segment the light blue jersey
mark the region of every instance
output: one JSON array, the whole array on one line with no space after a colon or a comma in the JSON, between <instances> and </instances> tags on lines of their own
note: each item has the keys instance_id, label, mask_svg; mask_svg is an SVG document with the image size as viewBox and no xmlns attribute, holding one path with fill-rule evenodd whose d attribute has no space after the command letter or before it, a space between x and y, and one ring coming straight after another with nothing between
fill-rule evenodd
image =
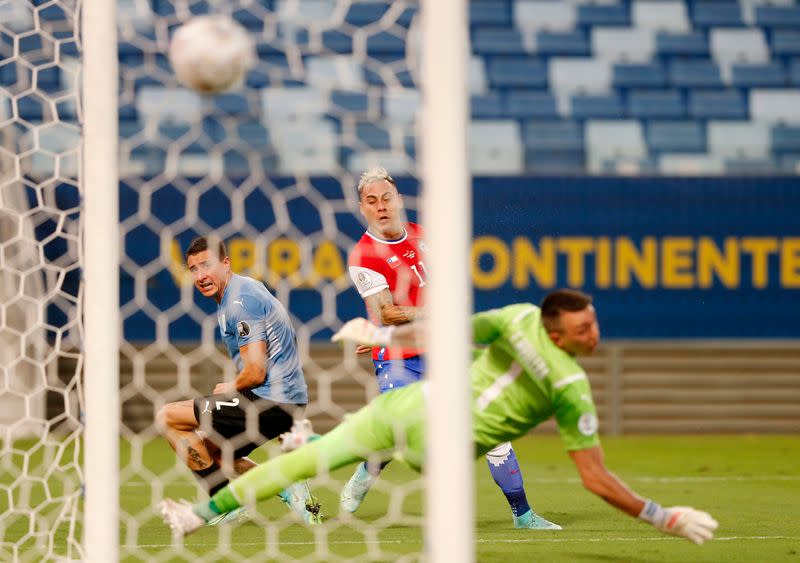
<instances>
[{"instance_id":1,"label":"light blue jersey","mask_svg":"<svg viewBox=\"0 0 800 563\"><path fill-rule=\"evenodd\" d=\"M296 345L296 335L285 308L266 288L262 283L251 278L232 274L218 307L218 321L222 338L239 372L244 368L239 349L254 341L266 341L268 348L267 375L263 384L250 390L259 397L281 403L308 404L307 388Z\"/></svg>"}]
</instances>

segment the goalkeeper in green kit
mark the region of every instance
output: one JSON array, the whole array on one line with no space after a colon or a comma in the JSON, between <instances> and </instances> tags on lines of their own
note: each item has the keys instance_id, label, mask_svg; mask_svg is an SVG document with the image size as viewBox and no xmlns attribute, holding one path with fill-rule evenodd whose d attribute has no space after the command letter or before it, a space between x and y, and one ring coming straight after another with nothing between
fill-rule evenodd
<instances>
[{"instance_id":1,"label":"goalkeeper in green kit","mask_svg":"<svg viewBox=\"0 0 800 563\"><path fill-rule=\"evenodd\" d=\"M476 458L500 443L518 438L548 418L555 417L563 441L586 488L620 510L648 522L663 532L686 538L698 544L711 539L718 523L707 513L685 506L665 508L653 501L638 496L605 467L597 430L597 418L588 379L574 357L590 355L599 342L599 329L591 297L575 290L556 290L546 297L539 308L531 304L517 304L472 315L474 342L485 347L471 365L473 436ZM204 525L206 521L251 501L270 498L289 484L313 477L320 471L330 471L361 460L399 458L420 471L424 458L424 420L425 382L420 382L380 395L327 434L255 468L236 479L209 500L193 505L166 499L161 504L162 515L176 535L187 535ZM366 345L412 345L420 339L424 328L421 322L380 328L361 318L347 322L332 339ZM309 430L298 427L283 440L285 444L305 443Z\"/></svg>"}]
</instances>

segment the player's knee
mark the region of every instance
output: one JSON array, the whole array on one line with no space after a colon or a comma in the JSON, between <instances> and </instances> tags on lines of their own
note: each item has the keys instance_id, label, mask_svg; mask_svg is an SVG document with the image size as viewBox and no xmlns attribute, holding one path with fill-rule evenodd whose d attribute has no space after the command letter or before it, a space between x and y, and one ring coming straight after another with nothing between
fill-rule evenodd
<instances>
[{"instance_id":1,"label":"player's knee","mask_svg":"<svg viewBox=\"0 0 800 563\"><path fill-rule=\"evenodd\" d=\"M171 428L175 428L179 420L178 413L179 407L177 403L169 403L164 405L157 411L155 419L157 429L162 433Z\"/></svg>"},{"instance_id":2,"label":"player's knee","mask_svg":"<svg viewBox=\"0 0 800 563\"><path fill-rule=\"evenodd\" d=\"M504 463L510 456L513 451L510 442L506 442L498 445L488 452L486 454L487 461L494 466L498 466Z\"/></svg>"}]
</instances>

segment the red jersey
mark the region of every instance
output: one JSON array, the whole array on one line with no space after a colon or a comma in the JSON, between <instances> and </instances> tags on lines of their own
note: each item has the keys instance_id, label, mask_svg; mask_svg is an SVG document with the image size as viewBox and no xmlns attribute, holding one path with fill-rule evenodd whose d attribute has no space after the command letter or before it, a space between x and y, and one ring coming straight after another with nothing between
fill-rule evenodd
<instances>
[{"instance_id":1,"label":"red jersey","mask_svg":"<svg viewBox=\"0 0 800 563\"><path fill-rule=\"evenodd\" d=\"M424 305L423 294L427 279L427 272L425 266L425 250L422 227L413 223L406 223L403 236L396 240L384 240L366 232L353 249L348 258L349 273L356 288L363 299L388 288L396 305L419 307ZM373 350L373 359L395 359L412 357L421 354L423 350L412 348L401 348L383 349L376 346ZM379 319L371 318L374 323L381 324Z\"/></svg>"}]
</instances>

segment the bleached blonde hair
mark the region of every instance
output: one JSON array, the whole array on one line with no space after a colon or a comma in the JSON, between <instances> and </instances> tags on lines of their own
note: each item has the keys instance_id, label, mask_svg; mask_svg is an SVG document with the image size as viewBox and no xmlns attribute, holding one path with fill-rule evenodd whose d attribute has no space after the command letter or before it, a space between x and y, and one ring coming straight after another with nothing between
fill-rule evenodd
<instances>
[{"instance_id":1,"label":"bleached blonde hair","mask_svg":"<svg viewBox=\"0 0 800 563\"><path fill-rule=\"evenodd\" d=\"M376 182L387 181L396 188L397 186L395 181L384 167L376 166L367 170L361 174L357 188L360 200L364 188Z\"/></svg>"}]
</instances>

